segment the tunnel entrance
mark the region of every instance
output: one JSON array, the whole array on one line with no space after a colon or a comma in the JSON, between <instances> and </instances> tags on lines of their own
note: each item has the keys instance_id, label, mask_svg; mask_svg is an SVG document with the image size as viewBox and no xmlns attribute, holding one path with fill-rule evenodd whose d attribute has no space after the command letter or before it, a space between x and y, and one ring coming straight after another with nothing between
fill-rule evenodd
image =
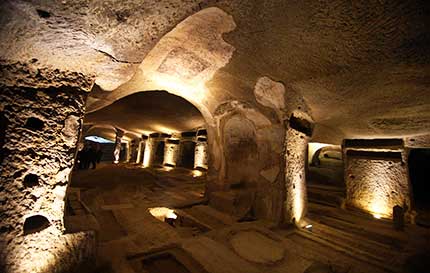
<instances>
[{"instance_id":1,"label":"tunnel entrance","mask_svg":"<svg viewBox=\"0 0 430 273\"><path fill-rule=\"evenodd\" d=\"M191 236L207 231L205 227L193 221L193 216L181 215L173 222L161 222L154 218L147 209L157 207L168 207L174 209L192 207L205 201L206 168L195 169L194 162L200 162L197 167L206 166L208 139L204 120L200 111L189 102L182 98L163 91L145 91L125 97L106 107L85 116L83 137L80 145L93 143L102 153L100 164L95 169L77 170L73 172L70 185L67 190L64 222L67 231L98 230L98 241L105 243L117 240L129 240L129 233L136 237L141 245L164 244L168 235L174 232L184 237ZM148 270L175 270L181 267L164 259L147 263ZM201 215L197 209L190 214ZM92 136L99 139L87 139ZM196 150L196 142L200 148ZM195 161L195 157L203 159Z\"/></svg>"},{"instance_id":2,"label":"tunnel entrance","mask_svg":"<svg viewBox=\"0 0 430 273\"><path fill-rule=\"evenodd\" d=\"M344 167L343 162L341 146L322 143L311 142L308 146L308 154L307 177L308 197L310 202L337 207L340 207L345 197Z\"/></svg>"},{"instance_id":3,"label":"tunnel entrance","mask_svg":"<svg viewBox=\"0 0 430 273\"><path fill-rule=\"evenodd\" d=\"M413 192L413 194L415 209L419 211L425 211L430 214L430 198L428 197L430 192L429 173L428 168L430 160L430 149L413 149L410 151L408 163L410 180Z\"/></svg>"}]
</instances>

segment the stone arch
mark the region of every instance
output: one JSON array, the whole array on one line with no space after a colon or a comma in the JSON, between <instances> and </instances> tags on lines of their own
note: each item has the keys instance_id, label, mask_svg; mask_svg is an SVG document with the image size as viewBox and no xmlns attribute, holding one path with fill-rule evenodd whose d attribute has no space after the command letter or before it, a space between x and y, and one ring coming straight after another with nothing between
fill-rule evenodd
<instances>
[{"instance_id":1,"label":"stone arch","mask_svg":"<svg viewBox=\"0 0 430 273\"><path fill-rule=\"evenodd\" d=\"M320 165L320 162L319 157L322 155L326 157L334 158L342 160L342 152L341 147L332 145L328 146L325 146L320 148L316 151L315 152L312 157L311 162L310 161L311 166L316 166ZM336 154L337 152L340 156L340 158L334 155L335 152ZM329 155L330 151L331 153L332 151L333 155Z\"/></svg>"}]
</instances>

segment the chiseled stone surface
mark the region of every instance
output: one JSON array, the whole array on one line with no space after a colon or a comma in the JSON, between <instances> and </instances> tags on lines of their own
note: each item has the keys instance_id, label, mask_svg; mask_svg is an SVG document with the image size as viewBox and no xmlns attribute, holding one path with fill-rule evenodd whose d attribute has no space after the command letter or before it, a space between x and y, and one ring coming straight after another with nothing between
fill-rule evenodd
<instances>
[{"instance_id":1,"label":"chiseled stone surface","mask_svg":"<svg viewBox=\"0 0 430 273\"><path fill-rule=\"evenodd\" d=\"M346 155L345 164L346 200L347 205L360 209L377 217L382 217L391 218L394 206L398 205L407 210L411 208L410 203L410 191L408 179L408 173L407 164L401 160L393 160L389 158L378 158L380 159L370 158L354 157Z\"/></svg>"},{"instance_id":2,"label":"chiseled stone surface","mask_svg":"<svg viewBox=\"0 0 430 273\"><path fill-rule=\"evenodd\" d=\"M69 174L73 167L78 133L81 128L85 101L91 80L77 73L44 70L39 74L28 74L24 71L34 71L26 65L18 64L2 74L2 83L0 87L0 98L1 108L6 121L4 144L1 151L3 158L0 167L1 186L0 191L1 198L0 227L1 248L0 265L7 272L56 272L56 270L50 271L50 265L44 269L43 264L35 264L34 268L26 268L29 259L37 252L40 257L46 253L48 262L55 263L59 261L48 261L50 259L59 259L52 245L49 249L45 246L57 241L66 247L71 240L77 248L64 250L70 255L84 258L80 253L89 247L90 241L80 243L79 239L88 240L88 234L63 236L64 200ZM45 223L39 223L29 216L37 216L46 218ZM65 262L66 267L78 262L79 258ZM82 82L82 89L78 86Z\"/></svg>"},{"instance_id":3,"label":"chiseled stone surface","mask_svg":"<svg viewBox=\"0 0 430 273\"><path fill-rule=\"evenodd\" d=\"M207 141L198 141L196 142L195 153L194 166L195 168L199 167L207 169L208 167L208 145Z\"/></svg>"},{"instance_id":4,"label":"chiseled stone surface","mask_svg":"<svg viewBox=\"0 0 430 273\"><path fill-rule=\"evenodd\" d=\"M180 145L175 143L168 143L166 140L164 150L164 154L163 165L166 164L176 165L178 160L179 152Z\"/></svg>"},{"instance_id":5,"label":"chiseled stone surface","mask_svg":"<svg viewBox=\"0 0 430 273\"><path fill-rule=\"evenodd\" d=\"M299 223L301 219L305 216L307 209L307 196L306 187L305 170L308 142L309 138L305 134L294 129L288 125L285 140L285 176L286 198L284 202L285 216L284 220L288 223Z\"/></svg>"},{"instance_id":6,"label":"chiseled stone surface","mask_svg":"<svg viewBox=\"0 0 430 273\"><path fill-rule=\"evenodd\" d=\"M255 192L255 195L251 210L254 215L260 218L270 219L274 221L280 221L282 209L282 200L284 191L283 180L282 176L275 176L273 180L269 180L262 175L261 171L277 167L282 169L282 143L284 136L283 127L278 120L269 109L268 113L245 102L234 101L219 106L216 111L216 116L220 140L215 143L222 143L220 148L223 152L223 162L218 175L219 183L224 185L224 191L234 187L249 192Z\"/></svg>"}]
</instances>

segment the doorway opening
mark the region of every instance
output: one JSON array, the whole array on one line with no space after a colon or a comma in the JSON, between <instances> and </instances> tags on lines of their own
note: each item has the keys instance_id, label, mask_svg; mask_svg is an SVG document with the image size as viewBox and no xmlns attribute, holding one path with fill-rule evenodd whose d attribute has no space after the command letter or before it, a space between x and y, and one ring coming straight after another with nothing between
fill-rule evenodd
<instances>
[{"instance_id":1,"label":"doorway opening","mask_svg":"<svg viewBox=\"0 0 430 273\"><path fill-rule=\"evenodd\" d=\"M307 185L308 193L308 198L310 202L336 207L340 207L344 201L345 195L344 168L341 145L333 145L325 143L310 142L308 146Z\"/></svg>"},{"instance_id":2,"label":"doorway opening","mask_svg":"<svg viewBox=\"0 0 430 273\"><path fill-rule=\"evenodd\" d=\"M412 149L409 154L408 164L409 170L409 175L412 188L413 201L413 205L418 214L416 221L417 221L417 224L424 225L430 227L430 200L429 196L430 192L429 173L428 169L430 160L430 149L419 148L415 149Z\"/></svg>"}]
</instances>

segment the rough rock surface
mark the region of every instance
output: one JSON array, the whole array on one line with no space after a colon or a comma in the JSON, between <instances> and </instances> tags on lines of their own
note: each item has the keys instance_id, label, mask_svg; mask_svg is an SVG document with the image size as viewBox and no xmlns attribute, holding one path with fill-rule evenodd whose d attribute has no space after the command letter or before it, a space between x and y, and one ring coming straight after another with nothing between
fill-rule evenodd
<instances>
[{"instance_id":1,"label":"rough rock surface","mask_svg":"<svg viewBox=\"0 0 430 273\"><path fill-rule=\"evenodd\" d=\"M406 210L411 209L410 194L411 194L408 176L408 169L403 157L400 152L395 152L400 154L400 158L395 159L390 157L388 152L380 152L377 157L373 155L349 155L346 151L345 166L346 200L346 204L371 214L378 218L382 217L391 219L394 206L398 205Z\"/></svg>"},{"instance_id":2,"label":"rough rock surface","mask_svg":"<svg viewBox=\"0 0 430 273\"><path fill-rule=\"evenodd\" d=\"M174 143L170 143L166 142L165 144L164 155L163 165L167 164L171 165L176 166L179 154L179 148L180 148L179 144Z\"/></svg>"},{"instance_id":3,"label":"rough rock surface","mask_svg":"<svg viewBox=\"0 0 430 273\"><path fill-rule=\"evenodd\" d=\"M402 162L393 162L389 160L355 159L348 158L347 163L347 168L348 178L346 183L347 187L347 203L353 206L382 217L391 217L393 207L397 205L404 207L409 204L409 191L406 168Z\"/></svg>"},{"instance_id":4,"label":"rough rock surface","mask_svg":"<svg viewBox=\"0 0 430 273\"><path fill-rule=\"evenodd\" d=\"M2 184L0 190L2 202L0 217L1 258L0 266L8 272L33 272L31 268L27 268L26 260L31 260L32 255L43 255L44 245L50 240L54 240L65 246L70 239L76 246L75 250L64 250L76 260L65 261L66 267L78 262L79 253L89 247L90 242L79 242L80 239L85 240L88 235L71 235L64 237L62 233L63 229L64 201L69 174L73 167L77 141L77 135L72 135L80 130L84 113L84 102L90 81L80 74L46 70L39 74L26 75L23 71L32 71L27 65L18 64L11 71L20 71L13 80L11 76L14 72L6 71L0 87L0 100L2 112L7 122L4 134L4 144L1 150L3 157L0 167ZM46 255L55 255L52 248ZM83 83L82 88L78 87L77 82ZM35 76L31 84L30 75ZM49 264L58 262L46 260Z\"/></svg>"},{"instance_id":5,"label":"rough rock surface","mask_svg":"<svg viewBox=\"0 0 430 273\"><path fill-rule=\"evenodd\" d=\"M196 144L195 150L194 167L197 168L199 167L200 168L208 169L208 146L207 141L197 141Z\"/></svg>"},{"instance_id":6,"label":"rough rock surface","mask_svg":"<svg viewBox=\"0 0 430 273\"><path fill-rule=\"evenodd\" d=\"M299 223L305 215L307 211L307 193L306 188L305 167L307 163L306 157L307 155L307 147L309 139L305 134L295 129L291 128L291 124L288 124L285 140L285 178L286 196L284 205L285 211L284 221L288 223Z\"/></svg>"}]
</instances>

